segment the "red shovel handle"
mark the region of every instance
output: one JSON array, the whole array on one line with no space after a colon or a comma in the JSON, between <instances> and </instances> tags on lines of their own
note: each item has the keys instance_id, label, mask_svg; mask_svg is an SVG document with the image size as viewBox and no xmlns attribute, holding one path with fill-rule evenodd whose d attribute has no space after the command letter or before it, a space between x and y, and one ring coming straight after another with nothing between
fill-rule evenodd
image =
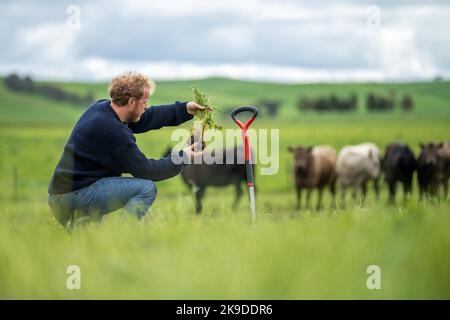
<instances>
[{"instance_id":1,"label":"red shovel handle","mask_svg":"<svg viewBox=\"0 0 450 320\"><path fill-rule=\"evenodd\" d=\"M242 106L235 109L231 112L231 116L234 122L238 124L238 125L241 129L246 131L250 125L258 115L258 109L252 106ZM254 114L253 115L244 125L241 121L236 118L237 114L238 114L242 112L247 112L245 111L251 112Z\"/></svg>"},{"instance_id":2,"label":"red shovel handle","mask_svg":"<svg viewBox=\"0 0 450 320\"><path fill-rule=\"evenodd\" d=\"M231 116L234 121L242 130L243 137L244 141L245 153L245 158L246 164L250 162L250 149L248 140L247 131L250 125L255 119L258 114L258 109L252 106L242 106L235 109L231 112ZM253 113L252 117L249 118L245 124L244 124L239 120L236 117L236 115L242 112L247 112L247 111ZM253 183L253 181L250 182Z\"/></svg>"}]
</instances>

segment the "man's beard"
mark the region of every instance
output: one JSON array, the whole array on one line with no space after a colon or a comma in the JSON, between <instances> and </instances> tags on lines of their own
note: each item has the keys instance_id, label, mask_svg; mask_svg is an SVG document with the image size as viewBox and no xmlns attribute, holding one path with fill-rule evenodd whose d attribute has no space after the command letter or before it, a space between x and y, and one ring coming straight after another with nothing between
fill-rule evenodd
<instances>
[{"instance_id":1,"label":"man's beard","mask_svg":"<svg viewBox=\"0 0 450 320\"><path fill-rule=\"evenodd\" d=\"M132 113L134 114L130 114L127 122L130 123L135 123L139 121L142 114L136 113Z\"/></svg>"},{"instance_id":2,"label":"man's beard","mask_svg":"<svg viewBox=\"0 0 450 320\"><path fill-rule=\"evenodd\" d=\"M135 117L128 121L128 122L135 123L139 121L140 120L140 116L136 117L138 118Z\"/></svg>"}]
</instances>

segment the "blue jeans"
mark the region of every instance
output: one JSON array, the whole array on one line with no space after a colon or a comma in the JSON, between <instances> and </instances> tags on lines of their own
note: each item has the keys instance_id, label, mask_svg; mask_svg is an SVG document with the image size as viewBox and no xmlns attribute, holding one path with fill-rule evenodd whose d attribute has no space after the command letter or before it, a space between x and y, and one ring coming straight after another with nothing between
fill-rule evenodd
<instances>
[{"instance_id":1,"label":"blue jeans","mask_svg":"<svg viewBox=\"0 0 450 320\"><path fill-rule=\"evenodd\" d=\"M49 194L48 201L52 213L58 222L65 226L70 222L82 219L95 220L101 220L103 215L124 207L125 212L135 215L140 219L145 215L148 209L153 203L157 195L157 191L154 181L128 177L111 177L101 179L90 185L84 188L67 193L61 194Z\"/></svg>"}]
</instances>

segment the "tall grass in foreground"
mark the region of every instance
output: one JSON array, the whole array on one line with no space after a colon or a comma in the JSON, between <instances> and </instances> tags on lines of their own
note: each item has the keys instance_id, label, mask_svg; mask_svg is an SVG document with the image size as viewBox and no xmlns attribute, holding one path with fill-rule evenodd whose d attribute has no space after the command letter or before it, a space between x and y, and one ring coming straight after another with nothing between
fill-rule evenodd
<instances>
[{"instance_id":1,"label":"tall grass in foreground","mask_svg":"<svg viewBox=\"0 0 450 320\"><path fill-rule=\"evenodd\" d=\"M243 202L237 211L230 210L231 197L213 193L217 198L207 200L205 214L199 217L191 214L192 201L189 196L161 197L142 222L116 212L106 217L103 223L76 229L72 235L67 235L51 218L44 201L11 206L2 205L0 216L0 298L125 298L174 299L230 299L389 298L450 298L450 218L448 201L437 206L412 201L402 208L376 205L333 212L327 209L318 214L308 211L300 213L287 207L291 195L279 194L260 194L256 228L251 226L247 203ZM67 290L66 285L66 267L77 264L81 269L81 290ZM378 265L381 269L381 290L368 290L366 286L368 265ZM263 202L273 196L270 207Z\"/></svg>"}]
</instances>

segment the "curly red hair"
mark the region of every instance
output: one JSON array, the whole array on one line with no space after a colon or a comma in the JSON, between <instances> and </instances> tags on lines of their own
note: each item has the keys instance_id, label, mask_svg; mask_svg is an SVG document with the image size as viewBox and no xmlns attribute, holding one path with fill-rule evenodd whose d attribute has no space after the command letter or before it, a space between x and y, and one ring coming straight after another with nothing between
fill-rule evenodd
<instances>
[{"instance_id":1,"label":"curly red hair","mask_svg":"<svg viewBox=\"0 0 450 320\"><path fill-rule=\"evenodd\" d=\"M109 95L111 99L115 104L119 106L123 106L128 103L129 99L133 97L137 99L141 99L143 97L145 88L149 90L151 95L155 89L155 83L146 76L142 74L135 72L128 72L114 78L111 82L109 86Z\"/></svg>"}]
</instances>

